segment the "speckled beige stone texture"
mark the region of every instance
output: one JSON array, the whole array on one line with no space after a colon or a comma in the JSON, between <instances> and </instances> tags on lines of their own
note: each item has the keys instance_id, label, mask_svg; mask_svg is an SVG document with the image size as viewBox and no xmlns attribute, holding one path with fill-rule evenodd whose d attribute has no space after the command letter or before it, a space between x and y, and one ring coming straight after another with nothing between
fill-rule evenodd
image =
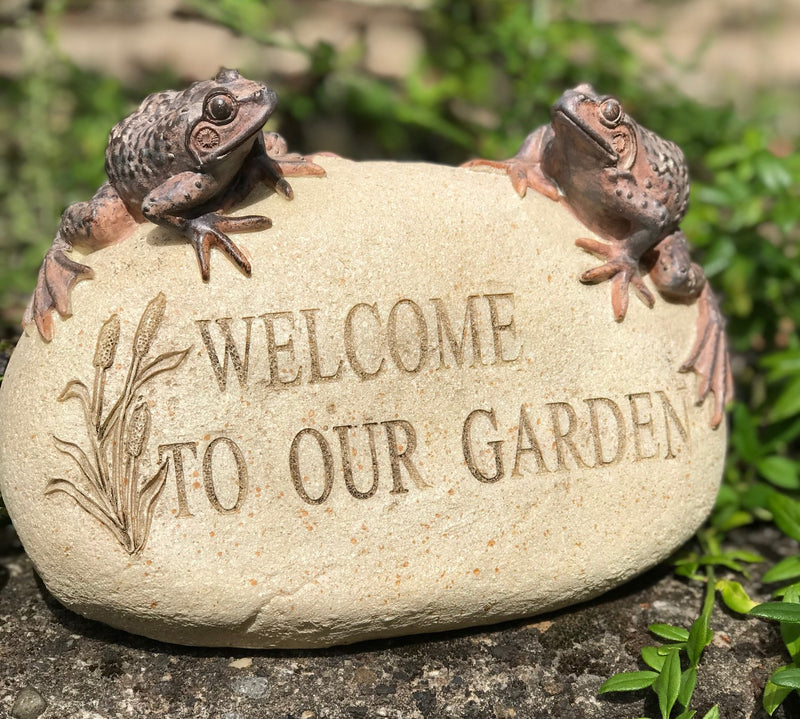
<instances>
[{"instance_id":1,"label":"speckled beige stone texture","mask_svg":"<svg viewBox=\"0 0 800 719\"><path fill-rule=\"evenodd\" d=\"M236 213L269 215L273 229L232 238L252 257L253 273L248 279L215 250L209 283L202 283L192 248L166 231L146 224L132 238L85 258L96 274L73 290L73 317L56 321L56 338L48 345L29 329L13 354L0 394L0 487L20 537L49 590L66 606L85 616L149 637L183 644L264 647L309 647L487 623L543 612L593 597L656 564L692 535L710 510L720 481L726 444L725 428L710 429L711 404L695 407L696 377L677 370L693 344L697 309L659 300L652 311L634 297L624 322L613 321L609 285L583 286L579 274L600 262L573 245L586 231L562 206L533 193L520 200L504 175L421 164L363 163L320 157L328 177L294 179L295 201L261 194Z\"/></svg>"}]
</instances>

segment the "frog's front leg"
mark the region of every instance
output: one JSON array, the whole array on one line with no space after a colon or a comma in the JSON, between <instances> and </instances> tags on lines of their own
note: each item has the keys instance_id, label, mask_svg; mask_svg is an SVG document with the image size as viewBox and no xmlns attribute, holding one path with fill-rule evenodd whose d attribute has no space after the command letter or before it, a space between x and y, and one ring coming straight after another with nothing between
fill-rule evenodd
<instances>
[{"instance_id":1,"label":"frog's front leg","mask_svg":"<svg viewBox=\"0 0 800 719\"><path fill-rule=\"evenodd\" d=\"M513 187L521 197L525 197L528 187L555 201L559 200L560 194L558 185L542 171L541 163L545 148L552 139L553 133L551 126L547 125L541 127L529 134L514 157L501 161L495 161L483 159L472 159L461 166L468 169L487 167L505 170L509 177Z\"/></svg>"},{"instance_id":2,"label":"frog's front leg","mask_svg":"<svg viewBox=\"0 0 800 719\"><path fill-rule=\"evenodd\" d=\"M641 230L622 242L603 242L590 238L578 238L574 243L579 247L597 256L607 260L606 263L583 273L581 277L581 282L593 284L611 279L612 307L616 321L623 321L629 304L629 289L632 285L641 299L647 306L652 308L655 300L651 292L644 283L639 266L641 254L640 247L649 243L649 233L645 230Z\"/></svg>"},{"instance_id":3,"label":"frog's front leg","mask_svg":"<svg viewBox=\"0 0 800 719\"><path fill-rule=\"evenodd\" d=\"M322 177L326 175L326 170L302 154L289 152L287 143L280 134L273 132L265 132L262 137L266 154L273 164L273 170L277 170L280 177L286 176L293 177L309 176Z\"/></svg>"},{"instance_id":4,"label":"frog's front leg","mask_svg":"<svg viewBox=\"0 0 800 719\"><path fill-rule=\"evenodd\" d=\"M655 257L651 271L651 277L661 293L669 300L687 302L697 299L699 312L695 342L688 358L680 368L682 372L695 371L700 377L698 388L698 404L702 404L710 391L714 393L714 408L711 424L715 429L723 421L725 404L733 398L733 382L724 321L715 296L700 266L691 261L688 246L682 232L678 231L662 240L653 251Z\"/></svg>"},{"instance_id":5,"label":"frog's front leg","mask_svg":"<svg viewBox=\"0 0 800 719\"><path fill-rule=\"evenodd\" d=\"M195 248L203 281L210 278L210 251L213 246L223 250L248 277L251 272L250 262L226 233L250 232L268 229L272 224L270 219L264 216L256 215L229 217L212 212L208 212L192 217L192 211L207 205L217 193L217 182L213 177L197 173L185 172L172 177L146 196L141 207L143 216L156 224L176 228Z\"/></svg>"},{"instance_id":6,"label":"frog's front leg","mask_svg":"<svg viewBox=\"0 0 800 719\"><path fill-rule=\"evenodd\" d=\"M325 169L297 153L289 153L285 140L277 133L260 133L237 175L226 191L221 203L222 209L228 209L241 203L259 183L263 183L288 200L293 199L293 191L289 183L284 177L312 176L321 177L326 175Z\"/></svg>"},{"instance_id":7,"label":"frog's front leg","mask_svg":"<svg viewBox=\"0 0 800 719\"><path fill-rule=\"evenodd\" d=\"M35 323L40 334L47 341L52 340L55 331L52 316L53 308L63 317L71 314L70 293L73 286L79 281L93 278L92 268L75 261L68 256L75 245L81 245L93 251L125 239L137 225L137 221L132 217L113 188L106 182L95 194L91 201L74 203L65 210L58 230L51 246L45 255L38 276L37 284L23 317L23 325Z\"/></svg>"}]
</instances>

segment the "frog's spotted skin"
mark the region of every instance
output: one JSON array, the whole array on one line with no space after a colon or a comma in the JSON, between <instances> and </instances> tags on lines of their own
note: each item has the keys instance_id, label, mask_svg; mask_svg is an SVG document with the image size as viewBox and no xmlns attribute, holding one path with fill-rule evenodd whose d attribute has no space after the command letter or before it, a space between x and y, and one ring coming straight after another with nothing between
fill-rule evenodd
<instances>
[{"instance_id":1,"label":"frog's spotted skin","mask_svg":"<svg viewBox=\"0 0 800 719\"><path fill-rule=\"evenodd\" d=\"M226 234L270 228L271 220L262 216L227 217L217 213L242 201L258 183L263 182L288 199L292 198L292 189L282 175L324 175L323 169L298 155L288 155L284 141L273 133L264 134L261 129L274 110L278 99L273 90L261 83L247 80L235 70L222 69L213 80L195 83L185 90L158 92L147 97L136 111L112 128L107 146L105 167L108 180L89 202L75 203L66 209L58 231L40 269L38 282L23 323L34 322L43 338L49 341L53 336L52 309L63 315L70 315L69 293L75 282L93 277L91 269L70 259L67 254L75 244L95 250L126 239L137 224L147 220L176 230L195 247L202 277L208 280L211 246L220 248L249 276L251 263Z\"/></svg>"},{"instance_id":2,"label":"frog's spotted skin","mask_svg":"<svg viewBox=\"0 0 800 719\"><path fill-rule=\"evenodd\" d=\"M472 160L465 167L491 166L506 170L516 191L523 197L529 187L556 201L563 201L586 226L609 241L604 243L591 238L578 238L575 244L607 261L583 274L581 280L590 283L612 280L612 306L615 318L621 322L627 311L630 285L649 307L656 300L641 278L641 269L648 271L661 294L675 301L699 300L698 338L682 371L695 370L700 376L697 401L702 403L710 391L716 395L711 423L715 428L723 421L725 403L732 398L733 388L723 320L715 298L700 267L691 262L688 246L679 226L688 209L689 193L688 169L682 151L675 144L636 124L614 97L598 95L591 86L585 84L566 91L551 109L551 122L530 134L514 157L504 161Z\"/></svg>"}]
</instances>

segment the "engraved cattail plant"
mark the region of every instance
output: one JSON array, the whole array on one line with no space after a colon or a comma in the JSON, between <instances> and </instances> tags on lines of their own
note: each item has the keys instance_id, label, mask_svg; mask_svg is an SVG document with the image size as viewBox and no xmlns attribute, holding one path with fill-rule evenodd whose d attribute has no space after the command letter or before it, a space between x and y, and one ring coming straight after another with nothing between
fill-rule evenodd
<instances>
[{"instance_id":1,"label":"engraved cattail plant","mask_svg":"<svg viewBox=\"0 0 800 719\"><path fill-rule=\"evenodd\" d=\"M162 292L146 305L132 342L131 358L123 388L110 410L104 413L104 399L107 375L112 369L120 341L121 327L119 316L115 313L103 324L99 332L93 361L94 377L92 391L80 380L70 380L58 400L77 399L82 405L90 448L88 454L78 444L53 437L55 448L72 459L79 471L79 481L59 477L49 480L44 494L64 493L107 528L130 555L140 554L146 544L155 506L165 484L168 459L164 459L150 478L141 476L152 422L150 405L141 391L154 377L177 368L188 354L189 349L164 353L149 362L148 357L165 314L166 298Z\"/></svg>"},{"instance_id":2,"label":"engraved cattail plant","mask_svg":"<svg viewBox=\"0 0 800 719\"><path fill-rule=\"evenodd\" d=\"M92 412L92 418L95 428L99 428L103 399L106 372L113 365L120 334L120 321L117 314L113 314L103 325L99 333L93 363L95 373Z\"/></svg>"},{"instance_id":3,"label":"engraved cattail plant","mask_svg":"<svg viewBox=\"0 0 800 719\"><path fill-rule=\"evenodd\" d=\"M123 515L134 542L138 539L136 530L137 526L138 484L137 480L139 459L141 455L149 433L151 418L149 408L143 398L139 397L138 402L132 413L131 418L126 430L124 449L126 455L124 480L126 484L127 494Z\"/></svg>"}]
</instances>

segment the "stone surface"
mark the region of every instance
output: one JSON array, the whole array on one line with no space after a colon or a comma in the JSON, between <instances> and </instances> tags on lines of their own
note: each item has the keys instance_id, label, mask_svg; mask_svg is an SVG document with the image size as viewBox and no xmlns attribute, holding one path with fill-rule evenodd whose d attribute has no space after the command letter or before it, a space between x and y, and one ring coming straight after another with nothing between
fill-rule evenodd
<instances>
[{"instance_id":1,"label":"stone surface","mask_svg":"<svg viewBox=\"0 0 800 719\"><path fill-rule=\"evenodd\" d=\"M577 277L598 261L572 245L586 231L562 207L532 193L521 201L502 175L426 165L365 163L323 158L328 178L294 180L295 201L263 196L239 212L269 214L275 226L264 233L234 237L253 259L250 279L215 252L210 283L202 284L190 246L148 225L133 238L88 257L96 277L73 290L74 317L56 324L56 339L47 346L30 331L14 351L0 397L0 480L10 515L45 584L68 608L119 628L178 643L244 646L314 646L493 622L547 611L597 595L655 564L692 535L712 505L722 470L726 433L709 428L710 406L694 407L695 377L676 372L693 343L697 308L660 301L652 311L634 299L625 322L613 322L607 285L583 286Z\"/></svg>"},{"instance_id":2,"label":"stone surface","mask_svg":"<svg viewBox=\"0 0 800 719\"><path fill-rule=\"evenodd\" d=\"M49 703L41 719L113 719L119 717L186 719L341 719L387 717L393 719L494 718L543 719L631 719L661 716L650 692L597 696L600 684L614 672L646 669L638 654L642 646L658 643L646 628L649 623L672 622L688 628L702 605L702 587L677 581L666 568L659 568L592 602L538 618L482 628L370 642L324 650L244 650L188 648L164 644L126 634L83 619L60 606L38 580L27 557L4 546L0 528L0 717L9 711L21 689L33 685ZM700 718L717 702L723 719L767 719L761 707L761 693L768 675L788 661L776 624L739 618L716 607L710 623L716 637L702 657L693 706ZM730 545L765 555L771 563L796 552L796 544L770 529L736 531ZM772 587L759 583L766 565L756 565L745 589L757 599L765 602ZM791 719L800 715L800 704L794 695L772 718ZM245 686L267 687L264 696L255 699L240 691Z\"/></svg>"}]
</instances>

